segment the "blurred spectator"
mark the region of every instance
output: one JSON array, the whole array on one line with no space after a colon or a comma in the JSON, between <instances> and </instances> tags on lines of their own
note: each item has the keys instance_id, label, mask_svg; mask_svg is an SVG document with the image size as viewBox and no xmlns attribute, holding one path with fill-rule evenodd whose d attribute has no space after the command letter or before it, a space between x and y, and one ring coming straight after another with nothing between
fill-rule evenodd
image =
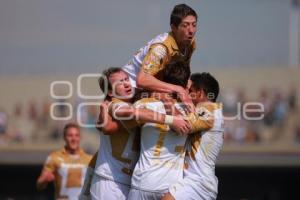
<instances>
[{"instance_id":1,"label":"blurred spectator","mask_svg":"<svg viewBox=\"0 0 300 200\"><path fill-rule=\"evenodd\" d=\"M1 135L6 133L7 129L8 118L7 113L3 110L5 109L0 108L0 133Z\"/></svg>"},{"instance_id":2,"label":"blurred spectator","mask_svg":"<svg viewBox=\"0 0 300 200\"><path fill-rule=\"evenodd\" d=\"M300 125L296 126L295 128L296 142L299 143L300 143Z\"/></svg>"},{"instance_id":3,"label":"blurred spectator","mask_svg":"<svg viewBox=\"0 0 300 200\"><path fill-rule=\"evenodd\" d=\"M288 99L289 111L294 112L297 110L297 89L294 87L292 87L288 96Z\"/></svg>"},{"instance_id":4,"label":"blurred spectator","mask_svg":"<svg viewBox=\"0 0 300 200\"><path fill-rule=\"evenodd\" d=\"M275 94L274 105L274 117L275 121L278 126L282 126L284 122L288 109L287 104L285 99L284 99L282 94L278 92L279 93Z\"/></svg>"},{"instance_id":5,"label":"blurred spectator","mask_svg":"<svg viewBox=\"0 0 300 200\"><path fill-rule=\"evenodd\" d=\"M220 100L223 104L224 108L224 113L231 116L236 114L237 113L237 109L238 105L237 105L239 102L238 95L236 91L232 89L229 89L225 91L220 98Z\"/></svg>"}]
</instances>

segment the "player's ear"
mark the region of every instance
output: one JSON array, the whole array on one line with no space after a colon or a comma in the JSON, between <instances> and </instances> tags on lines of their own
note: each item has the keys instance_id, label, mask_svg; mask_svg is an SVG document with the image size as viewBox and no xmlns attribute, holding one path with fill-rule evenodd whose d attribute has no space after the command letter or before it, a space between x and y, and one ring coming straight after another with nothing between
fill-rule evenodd
<instances>
[{"instance_id":1,"label":"player's ear","mask_svg":"<svg viewBox=\"0 0 300 200\"><path fill-rule=\"evenodd\" d=\"M109 97L113 97L113 95L112 90L108 90L108 95Z\"/></svg>"},{"instance_id":2,"label":"player's ear","mask_svg":"<svg viewBox=\"0 0 300 200\"><path fill-rule=\"evenodd\" d=\"M177 27L173 24L170 25L171 27L172 32L176 32L177 31Z\"/></svg>"},{"instance_id":3,"label":"player's ear","mask_svg":"<svg viewBox=\"0 0 300 200\"><path fill-rule=\"evenodd\" d=\"M203 88L200 88L202 89L198 91L199 98L202 99L206 96L205 92Z\"/></svg>"}]
</instances>

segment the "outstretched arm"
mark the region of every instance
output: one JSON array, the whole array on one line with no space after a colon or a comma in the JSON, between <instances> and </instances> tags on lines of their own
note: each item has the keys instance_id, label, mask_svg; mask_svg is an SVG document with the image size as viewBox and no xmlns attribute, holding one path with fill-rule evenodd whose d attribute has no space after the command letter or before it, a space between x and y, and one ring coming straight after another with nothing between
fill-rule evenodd
<instances>
[{"instance_id":1,"label":"outstretched arm","mask_svg":"<svg viewBox=\"0 0 300 200\"><path fill-rule=\"evenodd\" d=\"M151 123L165 124L170 125L177 131L181 134L187 134L191 129L190 125L183 117L179 116L174 116L162 114L145 108L135 108L131 106L124 106L114 111L113 116L121 120L125 118L132 120L138 121L140 123L153 122Z\"/></svg>"},{"instance_id":2,"label":"outstretched arm","mask_svg":"<svg viewBox=\"0 0 300 200\"><path fill-rule=\"evenodd\" d=\"M55 177L53 173L49 171L45 170L43 170L37 181L37 189L40 190L45 189L50 182L54 181Z\"/></svg>"}]
</instances>

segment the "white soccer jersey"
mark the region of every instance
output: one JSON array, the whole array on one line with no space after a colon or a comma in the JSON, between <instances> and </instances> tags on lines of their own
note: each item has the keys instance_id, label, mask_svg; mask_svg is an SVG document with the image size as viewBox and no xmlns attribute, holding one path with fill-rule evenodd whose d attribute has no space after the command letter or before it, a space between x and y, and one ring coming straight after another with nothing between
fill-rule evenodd
<instances>
[{"instance_id":1,"label":"white soccer jersey","mask_svg":"<svg viewBox=\"0 0 300 200\"><path fill-rule=\"evenodd\" d=\"M217 103L210 103L206 104L201 104L196 107L196 112L205 115L201 116L204 120L209 118L213 119L213 124L212 128L207 131L190 135L187 143L188 145L189 155L187 158L188 168L184 172L186 176L199 176L203 177L204 176L211 177L211 175L214 175L215 165L217 157L222 147L223 143L224 122L222 112L222 105Z\"/></svg>"},{"instance_id":2,"label":"white soccer jersey","mask_svg":"<svg viewBox=\"0 0 300 200\"><path fill-rule=\"evenodd\" d=\"M139 134L135 129L122 127L117 134L109 135L105 135L101 132L100 139L100 147L95 168L95 173L100 176L113 181L124 184L130 185L131 178L132 172L137 161L139 153ZM111 106L116 106L116 108L120 108L123 106L128 106L128 104L117 100L113 98ZM126 127L126 121L122 124Z\"/></svg>"},{"instance_id":3,"label":"white soccer jersey","mask_svg":"<svg viewBox=\"0 0 300 200\"><path fill-rule=\"evenodd\" d=\"M161 125L153 123L145 123L141 129L141 151L140 156L133 173L132 178L132 188L145 191L162 193L166 191L171 184L183 178L184 157L185 155L184 147L186 139L186 136L180 136L170 129L168 125ZM135 103L136 108L145 108L164 114L166 113L164 106L162 102L152 98L142 99Z\"/></svg>"},{"instance_id":4,"label":"white soccer jersey","mask_svg":"<svg viewBox=\"0 0 300 200\"><path fill-rule=\"evenodd\" d=\"M186 162L188 167L184 169L184 179L188 180L192 180L199 183L195 184L189 183L194 186L195 194L201 190L209 193L202 192L204 193L198 195L201 200L200 195L202 196L209 195L204 198L205 199L212 199L208 197L213 194L213 199L216 197L218 189L218 180L215 174L215 164L219 153L222 147L223 143L223 134L224 130L223 126L224 124L222 110L222 105L217 103L206 103L197 105L196 110L197 115L201 117L202 120L211 122L211 127L208 131L204 131L200 133L196 133L189 136L187 141L187 145L188 153L186 157ZM187 187L183 190L191 190L191 188ZM171 193L174 188L170 187ZM181 189L179 187L177 190ZM204 190L201 188L206 188Z\"/></svg>"},{"instance_id":5,"label":"white soccer jersey","mask_svg":"<svg viewBox=\"0 0 300 200\"><path fill-rule=\"evenodd\" d=\"M147 45L139 49L139 50L134 56L126 65L121 68L128 73L132 86L136 88L136 78L141 68L148 73L153 75L157 75L159 71L161 71L167 63L174 62L178 60L189 62L192 54L196 47L196 43L194 39L186 49L184 54L181 53L175 40L172 33L164 33L157 36L153 39L147 43Z\"/></svg>"}]
</instances>

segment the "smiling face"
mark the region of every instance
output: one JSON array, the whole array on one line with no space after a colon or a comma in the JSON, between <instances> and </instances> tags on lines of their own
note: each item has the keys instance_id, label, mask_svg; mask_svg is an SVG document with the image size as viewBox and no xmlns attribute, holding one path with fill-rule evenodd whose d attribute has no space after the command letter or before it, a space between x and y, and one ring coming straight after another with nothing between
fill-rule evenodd
<instances>
[{"instance_id":1,"label":"smiling face","mask_svg":"<svg viewBox=\"0 0 300 200\"><path fill-rule=\"evenodd\" d=\"M111 97L114 97L122 99L128 99L132 98L133 94L133 89L130 82L128 75L123 71L119 71L115 73L114 73L109 76L109 81L112 87L112 90L108 92Z\"/></svg>"},{"instance_id":2,"label":"smiling face","mask_svg":"<svg viewBox=\"0 0 300 200\"><path fill-rule=\"evenodd\" d=\"M195 34L197 30L197 21L196 17L192 15L189 15L182 19L182 20L180 24L176 27L175 25L171 25L171 28L174 35L176 41L178 45L189 45L194 38Z\"/></svg>"},{"instance_id":3,"label":"smiling face","mask_svg":"<svg viewBox=\"0 0 300 200\"><path fill-rule=\"evenodd\" d=\"M64 135L64 139L66 144L66 148L72 152L76 152L80 147L80 130L78 128L74 127L71 127L67 129Z\"/></svg>"}]
</instances>

